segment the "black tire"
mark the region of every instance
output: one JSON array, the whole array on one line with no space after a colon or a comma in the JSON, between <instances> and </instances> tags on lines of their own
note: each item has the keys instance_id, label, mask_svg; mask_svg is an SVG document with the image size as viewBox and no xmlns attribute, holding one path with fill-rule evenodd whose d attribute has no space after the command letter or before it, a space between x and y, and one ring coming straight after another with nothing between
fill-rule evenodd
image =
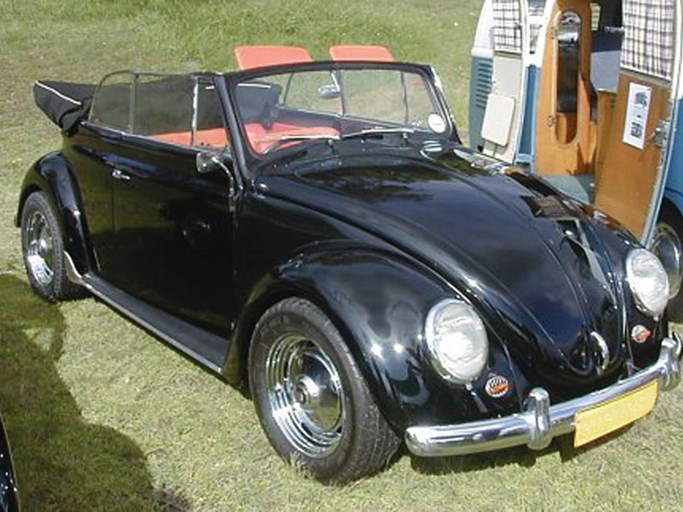
<instances>
[{"instance_id":1,"label":"black tire","mask_svg":"<svg viewBox=\"0 0 683 512\"><path fill-rule=\"evenodd\" d=\"M29 281L36 294L50 302L75 298L83 296L83 289L69 280L66 272L63 239L57 218L43 192L34 192L26 199L21 216L21 230L23 258Z\"/></svg>"},{"instance_id":2,"label":"black tire","mask_svg":"<svg viewBox=\"0 0 683 512\"><path fill-rule=\"evenodd\" d=\"M265 312L255 327L251 342L249 360L251 391L261 424L269 440L280 456L294 465L302 467L318 480L330 484L342 484L373 474L387 466L399 446L400 440L380 413L362 375L341 335L327 316L311 302L298 298L290 298L277 303ZM285 376L292 385L283 385Z\"/></svg>"}]
</instances>

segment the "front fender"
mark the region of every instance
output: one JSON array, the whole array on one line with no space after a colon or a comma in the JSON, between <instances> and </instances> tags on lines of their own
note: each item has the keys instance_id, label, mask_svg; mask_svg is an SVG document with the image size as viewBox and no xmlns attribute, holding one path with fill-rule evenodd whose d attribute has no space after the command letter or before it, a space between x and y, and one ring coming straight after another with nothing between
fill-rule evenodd
<instances>
[{"instance_id":1,"label":"front fender","mask_svg":"<svg viewBox=\"0 0 683 512\"><path fill-rule=\"evenodd\" d=\"M19 226L23 208L26 200L31 193L40 191L44 193L58 217L65 248L80 273L86 272L90 267L90 263L86 222L83 213L78 187L70 171L69 162L61 152L53 152L44 156L30 167L23 180L15 224Z\"/></svg>"},{"instance_id":2,"label":"front fender","mask_svg":"<svg viewBox=\"0 0 683 512\"><path fill-rule=\"evenodd\" d=\"M432 306L443 299L460 296L448 284L414 261L390 253L361 248L328 244L297 256L275 269L255 286L236 331L242 342L233 343L233 347L240 347L244 362L252 327L266 308L285 297L297 295L312 301L328 314L348 344L380 408L389 422L399 431L411 425L441 421L454 421L480 417L492 413L497 407L476 396L476 391L448 382L436 373L429 360L424 342L423 328L427 314ZM511 373L506 352L497 344L493 343L490 366ZM239 358L233 355L227 359L234 364Z\"/></svg>"}]
</instances>

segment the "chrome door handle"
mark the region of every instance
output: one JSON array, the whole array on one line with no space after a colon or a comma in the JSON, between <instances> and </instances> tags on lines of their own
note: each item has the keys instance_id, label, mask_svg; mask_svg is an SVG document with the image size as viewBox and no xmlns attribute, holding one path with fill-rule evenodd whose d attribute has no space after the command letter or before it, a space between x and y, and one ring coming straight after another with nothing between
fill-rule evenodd
<instances>
[{"instance_id":1,"label":"chrome door handle","mask_svg":"<svg viewBox=\"0 0 683 512\"><path fill-rule=\"evenodd\" d=\"M130 181L131 179L130 175L127 174L119 169L115 168L114 168L111 174L114 179L125 181Z\"/></svg>"}]
</instances>

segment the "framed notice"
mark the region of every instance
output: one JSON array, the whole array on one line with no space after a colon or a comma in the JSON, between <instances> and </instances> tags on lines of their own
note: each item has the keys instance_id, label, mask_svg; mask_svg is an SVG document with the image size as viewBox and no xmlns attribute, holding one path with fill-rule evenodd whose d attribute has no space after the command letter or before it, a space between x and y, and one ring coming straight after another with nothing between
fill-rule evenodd
<instances>
[{"instance_id":1,"label":"framed notice","mask_svg":"<svg viewBox=\"0 0 683 512\"><path fill-rule=\"evenodd\" d=\"M630 83L629 90L628 103L625 123L623 137L623 142L642 150L645 145L647 123L652 92L651 87L634 83Z\"/></svg>"}]
</instances>

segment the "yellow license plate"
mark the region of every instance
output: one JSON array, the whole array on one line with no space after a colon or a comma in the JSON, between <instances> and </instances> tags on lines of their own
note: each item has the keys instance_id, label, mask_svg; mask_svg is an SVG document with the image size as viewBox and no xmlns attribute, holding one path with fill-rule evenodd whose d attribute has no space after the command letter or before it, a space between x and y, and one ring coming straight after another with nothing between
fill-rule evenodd
<instances>
[{"instance_id":1,"label":"yellow license plate","mask_svg":"<svg viewBox=\"0 0 683 512\"><path fill-rule=\"evenodd\" d=\"M587 409L578 412L575 417L575 426L574 447L580 447L633 422L647 415L653 410L658 396L658 380L653 382L628 394L603 404Z\"/></svg>"}]
</instances>

